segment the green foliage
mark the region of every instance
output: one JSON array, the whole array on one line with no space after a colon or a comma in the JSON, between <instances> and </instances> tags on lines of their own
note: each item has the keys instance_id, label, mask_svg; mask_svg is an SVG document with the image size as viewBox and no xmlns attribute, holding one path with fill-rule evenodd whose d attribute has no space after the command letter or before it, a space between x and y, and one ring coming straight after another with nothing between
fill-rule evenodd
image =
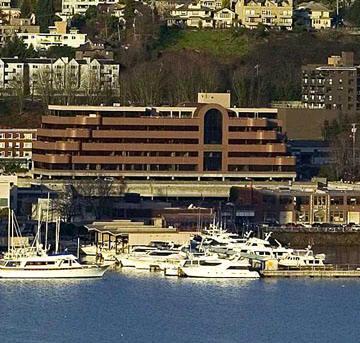
<instances>
[{"instance_id":1,"label":"green foliage","mask_svg":"<svg viewBox=\"0 0 360 343\"><path fill-rule=\"evenodd\" d=\"M126 22L126 26L127 28L131 28L133 26L135 15L135 0L126 0L125 2L126 6L124 10L124 18Z\"/></svg>"},{"instance_id":2,"label":"green foliage","mask_svg":"<svg viewBox=\"0 0 360 343\"><path fill-rule=\"evenodd\" d=\"M50 58L58 58L63 57L74 58L76 49L71 47L65 46L53 46L49 48L46 53L46 56Z\"/></svg>"},{"instance_id":3,"label":"green foliage","mask_svg":"<svg viewBox=\"0 0 360 343\"><path fill-rule=\"evenodd\" d=\"M55 14L54 0L39 0L36 7L36 14L37 22L40 27L41 32L48 32L48 27L54 25L54 21L56 17Z\"/></svg>"},{"instance_id":4,"label":"green foliage","mask_svg":"<svg viewBox=\"0 0 360 343\"><path fill-rule=\"evenodd\" d=\"M86 10L85 15L85 19L86 21L96 18L98 14L98 11L96 6L91 6Z\"/></svg>"},{"instance_id":5,"label":"green foliage","mask_svg":"<svg viewBox=\"0 0 360 343\"><path fill-rule=\"evenodd\" d=\"M73 16L71 20L71 27L75 27L81 30L86 24L86 20L87 18L83 15L77 14Z\"/></svg>"},{"instance_id":6,"label":"green foliage","mask_svg":"<svg viewBox=\"0 0 360 343\"><path fill-rule=\"evenodd\" d=\"M3 57L11 57L18 56L19 59L30 58L38 57L38 54L34 49L32 45L28 48L27 47L23 40L16 36L14 36L10 39L8 39L3 47L0 51L0 56Z\"/></svg>"},{"instance_id":7,"label":"green foliage","mask_svg":"<svg viewBox=\"0 0 360 343\"><path fill-rule=\"evenodd\" d=\"M222 0L222 7L225 8L230 8L231 4L230 5L230 0Z\"/></svg>"},{"instance_id":8,"label":"green foliage","mask_svg":"<svg viewBox=\"0 0 360 343\"><path fill-rule=\"evenodd\" d=\"M10 162L1 162L0 164L0 168L4 174L12 174L21 172L25 172L28 170L24 168L19 164L20 163L8 161Z\"/></svg>"},{"instance_id":9,"label":"green foliage","mask_svg":"<svg viewBox=\"0 0 360 343\"><path fill-rule=\"evenodd\" d=\"M20 12L21 10L21 17L25 18L29 18L30 16L34 11L33 4L32 0L23 0L21 3Z\"/></svg>"},{"instance_id":10,"label":"green foliage","mask_svg":"<svg viewBox=\"0 0 360 343\"><path fill-rule=\"evenodd\" d=\"M355 0L352 5L347 11L345 17L345 18L353 24L357 26L360 26L360 0Z\"/></svg>"}]
</instances>

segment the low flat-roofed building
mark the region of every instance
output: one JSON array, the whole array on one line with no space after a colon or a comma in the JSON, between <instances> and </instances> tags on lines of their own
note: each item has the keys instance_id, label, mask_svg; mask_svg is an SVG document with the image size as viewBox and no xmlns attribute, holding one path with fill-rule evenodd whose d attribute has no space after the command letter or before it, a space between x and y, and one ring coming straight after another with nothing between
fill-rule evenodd
<instances>
[{"instance_id":1,"label":"low flat-roofed building","mask_svg":"<svg viewBox=\"0 0 360 343\"><path fill-rule=\"evenodd\" d=\"M241 179L245 178L270 179L292 179L296 178L295 167L296 161L288 152L278 115L277 109L267 108L227 108L215 103L198 103L193 105L148 107L122 106L49 106L50 115L42 116L42 125L37 132L37 140L33 148L34 178L52 178L93 177L98 175L139 179L220 179Z\"/></svg>"},{"instance_id":2,"label":"low flat-roofed building","mask_svg":"<svg viewBox=\"0 0 360 343\"><path fill-rule=\"evenodd\" d=\"M232 191L232 200L236 205L237 212L243 208L254 213L252 220L258 223L275 223L283 225L292 223L297 224L312 224L316 223L343 224L350 224L348 223L360 224L360 190L354 186L352 190L344 186L334 184L334 185L329 184L326 188L321 186L314 188L310 185L301 189L291 186L286 187L282 186L272 189L264 187L260 188L254 187L233 187L237 189Z\"/></svg>"}]
</instances>

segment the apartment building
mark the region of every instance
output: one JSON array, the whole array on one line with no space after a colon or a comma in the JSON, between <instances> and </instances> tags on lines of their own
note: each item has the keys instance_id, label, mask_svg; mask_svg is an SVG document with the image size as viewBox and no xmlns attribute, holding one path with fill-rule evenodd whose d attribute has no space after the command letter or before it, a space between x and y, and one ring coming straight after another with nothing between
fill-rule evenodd
<instances>
[{"instance_id":1,"label":"apartment building","mask_svg":"<svg viewBox=\"0 0 360 343\"><path fill-rule=\"evenodd\" d=\"M16 58L0 58L0 94L5 94L9 92L11 93L11 90L14 89L23 83L25 70L25 65L20 59Z\"/></svg>"},{"instance_id":2,"label":"apartment building","mask_svg":"<svg viewBox=\"0 0 360 343\"><path fill-rule=\"evenodd\" d=\"M20 164L24 168L31 168L32 146L36 138L36 129L20 129L22 128L10 129L0 128L0 162L15 162Z\"/></svg>"},{"instance_id":3,"label":"apartment building","mask_svg":"<svg viewBox=\"0 0 360 343\"><path fill-rule=\"evenodd\" d=\"M30 95L38 95L44 92L44 88L51 88L54 93L61 92L66 88L70 88L76 94L82 95L90 86L99 90L106 89L111 89L116 92L119 88L120 64L109 59L96 59L86 58L77 60L64 57L59 59L41 58L37 58L27 59L22 61L17 58L0 58L0 89L9 94L16 87L20 81L23 85Z\"/></svg>"},{"instance_id":4,"label":"apartment building","mask_svg":"<svg viewBox=\"0 0 360 343\"><path fill-rule=\"evenodd\" d=\"M359 72L359 67L354 65L354 54L351 52L342 52L341 56L329 56L327 65L307 65L302 67L302 100L305 107L315 109L323 108L328 109L337 109L347 113L353 113L360 109L358 98L358 92L360 91Z\"/></svg>"},{"instance_id":5,"label":"apartment building","mask_svg":"<svg viewBox=\"0 0 360 343\"><path fill-rule=\"evenodd\" d=\"M49 33L31 33L25 32L17 33L17 36L22 39L27 46L33 45L36 50L46 50L52 46L67 46L77 48L86 43L87 39L87 35L79 32L77 29L73 29L67 30L67 22L63 21L57 21L54 26L49 26Z\"/></svg>"},{"instance_id":6,"label":"apartment building","mask_svg":"<svg viewBox=\"0 0 360 343\"><path fill-rule=\"evenodd\" d=\"M34 25L34 23L32 19L26 18L9 18L11 19L7 22L9 23L0 24L0 48L4 45L5 41L10 38L19 33L32 33L36 34L40 33L40 28L38 25Z\"/></svg>"},{"instance_id":7,"label":"apartment building","mask_svg":"<svg viewBox=\"0 0 360 343\"><path fill-rule=\"evenodd\" d=\"M151 107L97 106L49 106L50 115L43 116L41 128L37 130L37 140L33 147L34 178L66 179L72 177L95 177L100 174L112 177L123 177L137 179L204 179L225 179L240 180L248 177L258 179L295 179L295 157L290 156L281 129L281 124L277 118L277 110L268 108L230 108L230 94L199 94L198 104L171 107L167 106Z\"/></svg>"},{"instance_id":8,"label":"apartment building","mask_svg":"<svg viewBox=\"0 0 360 343\"><path fill-rule=\"evenodd\" d=\"M235 12L238 16L240 24L245 27L251 29L256 28L260 24L270 27L288 30L292 30L293 16L293 0L281 0L277 1L269 0L239 0L235 6Z\"/></svg>"},{"instance_id":9,"label":"apartment building","mask_svg":"<svg viewBox=\"0 0 360 343\"><path fill-rule=\"evenodd\" d=\"M324 4L313 1L301 3L297 6L295 12L294 10L294 15L299 23L304 25L307 27L317 30L331 28L331 13L330 9L325 6Z\"/></svg>"},{"instance_id":10,"label":"apartment building","mask_svg":"<svg viewBox=\"0 0 360 343\"><path fill-rule=\"evenodd\" d=\"M177 5L174 10L170 11L170 16L167 20L168 26L193 27L204 28L220 28L231 27L236 25L236 13L227 8L214 9L207 7L202 6L201 1L200 3L185 5L186 4ZM211 5L215 8L215 2Z\"/></svg>"}]
</instances>

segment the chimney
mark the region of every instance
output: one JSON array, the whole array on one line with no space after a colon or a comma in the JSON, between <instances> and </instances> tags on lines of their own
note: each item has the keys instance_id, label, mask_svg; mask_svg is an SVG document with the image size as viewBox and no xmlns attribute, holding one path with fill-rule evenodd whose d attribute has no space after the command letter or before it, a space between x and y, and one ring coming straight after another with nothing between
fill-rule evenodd
<instances>
[{"instance_id":1,"label":"chimney","mask_svg":"<svg viewBox=\"0 0 360 343\"><path fill-rule=\"evenodd\" d=\"M354 53L352 52L342 52L341 56L342 60L342 65L345 66L354 66Z\"/></svg>"}]
</instances>

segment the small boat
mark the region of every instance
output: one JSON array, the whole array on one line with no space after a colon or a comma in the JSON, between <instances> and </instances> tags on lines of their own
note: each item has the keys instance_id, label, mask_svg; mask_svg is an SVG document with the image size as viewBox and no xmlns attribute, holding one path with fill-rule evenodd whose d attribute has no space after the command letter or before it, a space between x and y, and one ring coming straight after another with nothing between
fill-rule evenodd
<instances>
[{"instance_id":1,"label":"small boat","mask_svg":"<svg viewBox=\"0 0 360 343\"><path fill-rule=\"evenodd\" d=\"M260 276L258 272L254 270L250 270L250 265L248 259L243 258L239 255L234 255L231 259L202 258L191 260L186 260L179 268L179 275L183 276L201 278L259 278Z\"/></svg>"},{"instance_id":2,"label":"small boat","mask_svg":"<svg viewBox=\"0 0 360 343\"><path fill-rule=\"evenodd\" d=\"M0 262L0 278L13 279L44 279L67 278L95 278L102 277L110 265L84 265L80 264L75 256L70 254L63 254L51 255L43 254L39 256L27 256L18 258L2 260Z\"/></svg>"}]
</instances>

